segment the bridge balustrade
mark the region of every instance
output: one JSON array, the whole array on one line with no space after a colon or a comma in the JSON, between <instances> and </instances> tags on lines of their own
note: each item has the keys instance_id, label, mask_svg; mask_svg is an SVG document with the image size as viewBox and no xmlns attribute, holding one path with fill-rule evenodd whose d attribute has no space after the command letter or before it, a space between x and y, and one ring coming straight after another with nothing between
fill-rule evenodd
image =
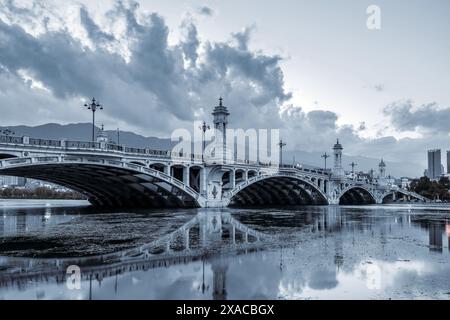
<instances>
[{"instance_id":1,"label":"bridge balustrade","mask_svg":"<svg viewBox=\"0 0 450 320\"><path fill-rule=\"evenodd\" d=\"M0 136L0 143L6 143L19 144L23 144L23 137L9 136Z\"/></svg>"},{"instance_id":2,"label":"bridge balustrade","mask_svg":"<svg viewBox=\"0 0 450 320\"><path fill-rule=\"evenodd\" d=\"M146 149L140 148L129 147L125 147L125 152L128 153L143 154L147 154Z\"/></svg>"},{"instance_id":3,"label":"bridge balustrade","mask_svg":"<svg viewBox=\"0 0 450 320\"><path fill-rule=\"evenodd\" d=\"M66 141L66 148L86 149L100 149L100 143L94 142L73 141L72 141Z\"/></svg>"},{"instance_id":4,"label":"bridge balustrade","mask_svg":"<svg viewBox=\"0 0 450 320\"><path fill-rule=\"evenodd\" d=\"M169 156L169 152L166 150L149 150L149 154L153 156L160 157L168 158Z\"/></svg>"},{"instance_id":5,"label":"bridge balustrade","mask_svg":"<svg viewBox=\"0 0 450 320\"><path fill-rule=\"evenodd\" d=\"M37 139L39 138L29 138L29 145L40 146L46 146L57 147L61 147L61 141L59 140Z\"/></svg>"},{"instance_id":6,"label":"bridge balustrade","mask_svg":"<svg viewBox=\"0 0 450 320\"><path fill-rule=\"evenodd\" d=\"M106 146L107 150L118 151L123 151L123 146L118 145L114 144L107 144Z\"/></svg>"}]
</instances>

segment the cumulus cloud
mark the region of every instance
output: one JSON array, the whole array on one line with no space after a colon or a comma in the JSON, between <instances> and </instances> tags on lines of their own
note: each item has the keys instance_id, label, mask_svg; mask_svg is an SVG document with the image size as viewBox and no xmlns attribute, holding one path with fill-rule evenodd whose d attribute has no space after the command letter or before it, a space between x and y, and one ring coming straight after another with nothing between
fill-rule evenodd
<instances>
[{"instance_id":1,"label":"cumulus cloud","mask_svg":"<svg viewBox=\"0 0 450 320\"><path fill-rule=\"evenodd\" d=\"M407 131L424 130L433 133L437 132L448 133L450 132L450 108L441 108L434 102L416 107L411 100L397 101L387 106L383 111L386 116L390 117L391 122L398 131Z\"/></svg>"}]
</instances>

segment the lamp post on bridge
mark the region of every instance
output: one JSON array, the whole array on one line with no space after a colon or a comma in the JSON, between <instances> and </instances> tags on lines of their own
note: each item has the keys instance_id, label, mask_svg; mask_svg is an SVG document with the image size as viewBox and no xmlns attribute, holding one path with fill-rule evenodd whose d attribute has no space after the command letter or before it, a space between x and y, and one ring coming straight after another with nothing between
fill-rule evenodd
<instances>
[{"instance_id":1,"label":"lamp post on bridge","mask_svg":"<svg viewBox=\"0 0 450 320\"><path fill-rule=\"evenodd\" d=\"M327 158L332 157L325 152L322 156L321 154L321 158L324 158L324 169L326 172L327 168Z\"/></svg>"},{"instance_id":2,"label":"lamp post on bridge","mask_svg":"<svg viewBox=\"0 0 450 320\"><path fill-rule=\"evenodd\" d=\"M205 143L205 137L206 131L210 129L210 126L205 123L207 122L203 121L202 125L199 127L202 132L202 162L204 162Z\"/></svg>"},{"instance_id":3,"label":"lamp post on bridge","mask_svg":"<svg viewBox=\"0 0 450 320\"><path fill-rule=\"evenodd\" d=\"M358 164L353 162L350 164L348 165L352 167L352 171L350 172L354 173L354 169Z\"/></svg>"},{"instance_id":4,"label":"lamp post on bridge","mask_svg":"<svg viewBox=\"0 0 450 320\"><path fill-rule=\"evenodd\" d=\"M103 106L98 103L99 102L94 99L96 98L93 98L91 103L85 103L84 106L88 108L87 109L92 111L92 143L95 143L95 112L98 110L103 110Z\"/></svg>"},{"instance_id":5,"label":"lamp post on bridge","mask_svg":"<svg viewBox=\"0 0 450 320\"><path fill-rule=\"evenodd\" d=\"M281 138L278 144L278 145L280 149L280 160L279 167L282 167L282 162L283 158L282 157L283 147L286 146L286 143L284 142L283 141Z\"/></svg>"},{"instance_id":6,"label":"lamp post on bridge","mask_svg":"<svg viewBox=\"0 0 450 320\"><path fill-rule=\"evenodd\" d=\"M120 130L121 129L117 128L117 144L119 147L120 143Z\"/></svg>"}]
</instances>

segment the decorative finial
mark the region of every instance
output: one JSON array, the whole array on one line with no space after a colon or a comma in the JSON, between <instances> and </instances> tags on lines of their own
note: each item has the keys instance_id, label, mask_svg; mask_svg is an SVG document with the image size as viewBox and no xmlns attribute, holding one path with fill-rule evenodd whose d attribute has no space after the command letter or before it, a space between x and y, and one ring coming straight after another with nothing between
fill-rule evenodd
<instances>
[{"instance_id":1,"label":"decorative finial","mask_svg":"<svg viewBox=\"0 0 450 320\"><path fill-rule=\"evenodd\" d=\"M223 99L221 96L219 99L219 106L222 107L223 105Z\"/></svg>"}]
</instances>

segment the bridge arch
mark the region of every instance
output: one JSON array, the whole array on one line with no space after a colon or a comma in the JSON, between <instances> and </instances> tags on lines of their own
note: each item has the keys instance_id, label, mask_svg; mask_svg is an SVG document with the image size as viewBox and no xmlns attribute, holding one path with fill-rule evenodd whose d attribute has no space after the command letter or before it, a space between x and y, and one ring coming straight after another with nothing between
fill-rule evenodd
<instances>
[{"instance_id":1,"label":"bridge arch","mask_svg":"<svg viewBox=\"0 0 450 320\"><path fill-rule=\"evenodd\" d=\"M248 178L252 178L258 175L258 171L253 169L249 169L247 174Z\"/></svg>"},{"instance_id":2,"label":"bridge arch","mask_svg":"<svg viewBox=\"0 0 450 320\"><path fill-rule=\"evenodd\" d=\"M261 175L254 177L240 184L233 190L225 194L228 199L229 206L251 206L274 205L324 205L328 204L327 196L314 184L306 178L296 175L279 173L275 174Z\"/></svg>"},{"instance_id":3,"label":"bridge arch","mask_svg":"<svg viewBox=\"0 0 450 320\"><path fill-rule=\"evenodd\" d=\"M200 192L202 188L202 181L201 176L203 172L204 168L201 166L197 165L193 165L188 168L189 172L189 186L195 190L196 192Z\"/></svg>"},{"instance_id":4,"label":"bridge arch","mask_svg":"<svg viewBox=\"0 0 450 320\"><path fill-rule=\"evenodd\" d=\"M21 156L15 153L11 152L12 153L0 153L0 160L4 159L8 159L20 157L18 156Z\"/></svg>"},{"instance_id":5,"label":"bridge arch","mask_svg":"<svg viewBox=\"0 0 450 320\"><path fill-rule=\"evenodd\" d=\"M156 162L154 162L149 164L149 168L154 169L160 172L167 173L168 171L168 165L164 163Z\"/></svg>"},{"instance_id":6,"label":"bridge arch","mask_svg":"<svg viewBox=\"0 0 450 320\"><path fill-rule=\"evenodd\" d=\"M377 203L376 198L372 192L368 189L362 186L349 186L343 190L339 198L339 205L352 205L373 204Z\"/></svg>"},{"instance_id":7,"label":"bridge arch","mask_svg":"<svg viewBox=\"0 0 450 320\"><path fill-rule=\"evenodd\" d=\"M20 158L1 160L0 175L6 175L37 179L61 185L77 191L86 196L93 205L108 207L201 207L204 203L204 198L192 188L177 179L154 169L122 161L84 157L64 157L53 156L45 157Z\"/></svg>"}]
</instances>

